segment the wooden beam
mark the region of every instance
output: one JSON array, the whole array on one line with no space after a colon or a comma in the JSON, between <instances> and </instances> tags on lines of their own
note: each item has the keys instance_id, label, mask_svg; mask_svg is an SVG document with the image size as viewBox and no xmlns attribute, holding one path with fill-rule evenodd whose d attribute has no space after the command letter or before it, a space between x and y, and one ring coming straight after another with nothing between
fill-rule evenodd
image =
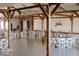
<instances>
[{"instance_id":1,"label":"wooden beam","mask_svg":"<svg viewBox=\"0 0 79 59\"><path fill-rule=\"evenodd\" d=\"M71 15L69 15L58 13L54 13L54 15L64 16L71 17Z\"/></svg>"},{"instance_id":2,"label":"wooden beam","mask_svg":"<svg viewBox=\"0 0 79 59\"><path fill-rule=\"evenodd\" d=\"M44 15L42 13L39 13L35 14L25 15L27 14L20 15L23 16L27 16L25 17L33 16ZM18 17L20 16L16 16L14 17Z\"/></svg>"},{"instance_id":3,"label":"wooden beam","mask_svg":"<svg viewBox=\"0 0 79 59\"><path fill-rule=\"evenodd\" d=\"M16 11L20 14L18 15L21 15L21 11L19 10Z\"/></svg>"},{"instance_id":4,"label":"wooden beam","mask_svg":"<svg viewBox=\"0 0 79 59\"><path fill-rule=\"evenodd\" d=\"M17 8L9 11L15 11L20 10L29 9L39 7L39 5L34 5L36 6L30 6L21 8Z\"/></svg>"},{"instance_id":5,"label":"wooden beam","mask_svg":"<svg viewBox=\"0 0 79 59\"><path fill-rule=\"evenodd\" d=\"M79 18L79 14L75 11L74 10L74 14L78 16Z\"/></svg>"},{"instance_id":6,"label":"wooden beam","mask_svg":"<svg viewBox=\"0 0 79 59\"><path fill-rule=\"evenodd\" d=\"M47 23L46 27L47 37L47 56L49 56L51 52L51 13L49 5L48 4L47 9L48 17L46 17L46 25Z\"/></svg>"},{"instance_id":7,"label":"wooden beam","mask_svg":"<svg viewBox=\"0 0 79 59\"><path fill-rule=\"evenodd\" d=\"M49 3L49 6L56 5L59 3Z\"/></svg>"},{"instance_id":8,"label":"wooden beam","mask_svg":"<svg viewBox=\"0 0 79 59\"><path fill-rule=\"evenodd\" d=\"M55 3L57 4L55 8L51 13L51 17L55 11L60 5L60 4ZM47 16L48 16L45 10L44 9L43 5L41 8L42 10L46 15ZM49 3L49 7L51 5L53 5L53 3ZM44 15L43 20L45 17ZM55 4L54 3L54 5L55 5Z\"/></svg>"},{"instance_id":9,"label":"wooden beam","mask_svg":"<svg viewBox=\"0 0 79 59\"><path fill-rule=\"evenodd\" d=\"M8 17L5 11L4 11L2 12L1 12L4 16L5 17L7 18Z\"/></svg>"},{"instance_id":10,"label":"wooden beam","mask_svg":"<svg viewBox=\"0 0 79 59\"><path fill-rule=\"evenodd\" d=\"M47 17L48 17L48 13L47 12L42 4L39 4L40 9L41 9L46 16Z\"/></svg>"},{"instance_id":11,"label":"wooden beam","mask_svg":"<svg viewBox=\"0 0 79 59\"><path fill-rule=\"evenodd\" d=\"M73 15L72 13L70 18L71 22L71 31L73 34Z\"/></svg>"},{"instance_id":12,"label":"wooden beam","mask_svg":"<svg viewBox=\"0 0 79 59\"><path fill-rule=\"evenodd\" d=\"M51 17L52 19L56 18L54 19L59 18L71 18L69 17L66 16L62 17Z\"/></svg>"},{"instance_id":13,"label":"wooden beam","mask_svg":"<svg viewBox=\"0 0 79 59\"><path fill-rule=\"evenodd\" d=\"M11 14L10 10L9 12L10 8L11 7L7 7L7 9L6 13L8 17L7 16L8 24L8 47L9 49L12 48L12 43L11 45L12 41L10 37L11 33L10 32L10 21L11 17L10 19Z\"/></svg>"},{"instance_id":14,"label":"wooden beam","mask_svg":"<svg viewBox=\"0 0 79 59\"><path fill-rule=\"evenodd\" d=\"M50 31L49 29L50 29L49 23L50 25L49 21L50 17L49 19L50 16L49 11L50 13L49 6L48 4L47 8L47 12L48 16L46 16L47 21L46 25L47 24L46 28L47 34L47 46L46 50L47 52L46 56L49 56L49 42L50 36L49 38L50 33L49 35Z\"/></svg>"},{"instance_id":15,"label":"wooden beam","mask_svg":"<svg viewBox=\"0 0 79 59\"><path fill-rule=\"evenodd\" d=\"M59 11L55 13L68 13L71 12L69 13L76 11L74 12L79 12L79 10L71 10L67 11Z\"/></svg>"},{"instance_id":16,"label":"wooden beam","mask_svg":"<svg viewBox=\"0 0 79 59\"><path fill-rule=\"evenodd\" d=\"M3 13L1 12L6 11L6 9L0 9L0 13Z\"/></svg>"},{"instance_id":17,"label":"wooden beam","mask_svg":"<svg viewBox=\"0 0 79 59\"><path fill-rule=\"evenodd\" d=\"M32 17L32 32L34 29L34 17Z\"/></svg>"},{"instance_id":18,"label":"wooden beam","mask_svg":"<svg viewBox=\"0 0 79 59\"><path fill-rule=\"evenodd\" d=\"M9 27L10 23L9 11L8 14L8 19L7 17L8 21L8 48L11 48L11 44L10 35L10 25Z\"/></svg>"},{"instance_id":19,"label":"wooden beam","mask_svg":"<svg viewBox=\"0 0 79 59\"><path fill-rule=\"evenodd\" d=\"M56 10L57 10L60 5L61 4L57 4L55 8L52 10L51 15L52 16Z\"/></svg>"},{"instance_id":20,"label":"wooden beam","mask_svg":"<svg viewBox=\"0 0 79 59\"><path fill-rule=\"evenodd\" d=\"M15 12L16 11L12 11L12 13L10 17L11 18L12 18Z\"/></svg>"}]
</instances>

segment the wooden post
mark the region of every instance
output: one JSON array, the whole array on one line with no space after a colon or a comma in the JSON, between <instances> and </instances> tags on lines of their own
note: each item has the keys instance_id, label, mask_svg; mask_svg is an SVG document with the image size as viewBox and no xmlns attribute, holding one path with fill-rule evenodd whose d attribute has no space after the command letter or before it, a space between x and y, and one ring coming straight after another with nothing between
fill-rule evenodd
<instances>
[{"instance_id":1,"label":"wooden post","mask_svg":"<svg viewBox=\"0 0 79 59\"><path fill-rule=\"evenodd\" d=\"M50 54L50 50L51 46L50 48L51 44L51 17L50 12L49 5L47 5L47 9L48 17L46 17L47 19L47 28L46 26L47 34L47 56L51 55Z\"/></svg>"},{"instance_id":2,"label":"wooden post","mask_svg":"<svg viewBox=\"0 0 79 59\"><path fill-rule=\"evenodd\" d=\"M9 14L7 20L8 18L8 48L10 49L12 47L12 43L10 30L10 18L11 20L10 16Z\"/></svg>"},{"instance_id":3,"label":"wooden post","mask_svg":"<svg viewBox=\"0 0 79 59\"><path fill-rule=\"evenodd\" d=\"M10 43L9 32L10 34L9 29L9 16L8 18L8 48L10 48Z\"/></svg>"},{"instance_id":4,"label":"wooden post","mask_svg":"<svg viewBox=\"0 0 79 59\"><path fill-rule=\"evenodd\" d=\"M8 7L7 8L7 12L6 13L8 17L7 16L8 22L8 47L9 49L12 48L12 41L10 37L11 37L10 28L10 18L11 20L10 15L11 15L9 10L11 9Z\"/></svg>"},{"instance_id":5,"label":"wooden post","mask_svg":"<svg viewBox=\"0 0 79 59\"><path fill-rule=\"evenodd\" d=\"M19 15L19 40L21 37L21 21L20 23L21 19L21 12Z\"/></svg>"},{"instance_id":6,"label":"wooden post","mask_svg":"<svg viewBox=\"0 0 79 59\"><path fill-rule=\"evenodd\" d=\"M32 32L34 29L34 17L32 17Z\"/></svg>"},{"instance_id":7,"label":"wooden post","mask_svg":"<svg viewBox=\"0 0 79 59\"><path fill-rule=\"evenodd\" d=\"M73 13L70 18L71 22L71 32L73 32Z\"/></svg>"},{"instance_id":8,"label":"wooden post","mask_svg":"<svg viewBox=\"0 0 79 59\"><path fill-rule=\"evenodd\" d=\"M19 38L21 38L21 20L20 18L19 25Z\"/></svg>"},{"instance_id":9,"label":"wooden post","mask_svg":"<svg viewBox=\"0 0 79 59\"><path fill-rule=\"evenodd\" d=\"M47 32L47 55L48 57L51 53L51 16L53 15L60 5L61 4L57 4L55 8L54 8L52 12L50 10L49 5L47 5L47 9L48 17L46 15L47 21L47 28L46 26Z\"/></svg>"},{"instance_id":10,"label":"wooden post","mask_svg":"<svg viewBox=\"0 0 79 59\"><path fill-rule=\"evenodd\" d=\"M41 20L41 24L42 28L41 26L42 30L42 37L43 35L43 30L44 32L43 25L43 20Z\"/></svg>"},{"instance_id":11,"label":"wooden post","mask_svg":"<svg viewBox=\"0 0 79 59\"><path fill-rule=\"evenodd\" d=\"M51 45L50 46L51 42L51 25L50 27L51 23L51 18L50 20L51 16L50 18L51 15L50 14L49 3L46 7L46 10L42 4L39 4L41 9L44 13L46 17L47 23L46 21L47 27L46 26L47 36L47 43L46 52L46 56L47 56L51 55L48 53L50 53L49 49L50 51L50 47Z\"/></svg>"},{"instance_id":12,"label":"wooden post","mask_svg":"<svg viewBox=\"0 0 79 59\"><path fill-rule=\"evenodd\" d=\"M49 56L49 17L46 17L47 21L45 22L47 22L47 26L46 28L47 36L46 34L47 38L47 49L46 47L47 51L47 56ZM49 14L49 7L47 10ZM47 7L48 7L48 6L47 5Z\"/></svg>"}]
</instances>

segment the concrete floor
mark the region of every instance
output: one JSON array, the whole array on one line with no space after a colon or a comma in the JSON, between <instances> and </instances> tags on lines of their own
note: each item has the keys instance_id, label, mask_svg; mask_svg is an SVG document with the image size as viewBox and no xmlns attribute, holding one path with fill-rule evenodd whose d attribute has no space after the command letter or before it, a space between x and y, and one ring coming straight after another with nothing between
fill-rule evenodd
<instances>
[{"instance_id":1,"label":"concrete floor","mask_svg":"<svg viewBox=\"0 0 79 59\"><path fill-rule=\"evenodd\" d=\"M35 40L37 39L33 40L35 39L19 39L15 40L14 38L13 43L14 41L12 49L8 50L5 50L1 51L0 49L0 55L5 56L45 56L46 54L46 43L44 43L40 40ZM66 49L60 48L52 48L51 46L51 51L50 55L53 56L79 56L79 49L75 48L64 48Z\"/></svg>"},{"instance_id":2,"label":"concrete floor","mask_svg":"<svg viewBox=\"0 0 79 59\"><path fill-rule=\"evenodd\" d=\"M4 52L5 51L0 52L3 54L0 55L4 55L17 56L43 56L41 55L45 56L46 54L46 46L45 45L47 44L43 44L41 40L27 39L19 39L15 40L14 38L13 42L14 42L12 46L12 50L11 48L10 51L8 53L4 53ZM2 52L3 52L3 53L2 53Z\"/></svg>"},{"instance_id":3,"label":"concrete floor","mask_svg":"<svg viewBox=\"0 0 79 59\"><path fill-rule=\"evenodd\" d=\"M52 51L51 56L79 56L79 49L73 48L64 48L66 49L62 48L53 48Z\"/></svg>"}]
</instances>

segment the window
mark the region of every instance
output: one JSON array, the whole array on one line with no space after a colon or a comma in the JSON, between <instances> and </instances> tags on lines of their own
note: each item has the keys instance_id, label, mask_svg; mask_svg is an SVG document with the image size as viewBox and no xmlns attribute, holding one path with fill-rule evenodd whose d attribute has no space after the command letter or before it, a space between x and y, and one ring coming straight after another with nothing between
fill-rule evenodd
<instances>
[{"instance_id":1,"label":"window","mask_svg":"<svg viewBox=\"0 0 79 59\"><path fill-rule=\"evenodd\" d=\"M27 20L27 29L29 30L33 30L33 20Z\"/></svg>"}]
</instances>

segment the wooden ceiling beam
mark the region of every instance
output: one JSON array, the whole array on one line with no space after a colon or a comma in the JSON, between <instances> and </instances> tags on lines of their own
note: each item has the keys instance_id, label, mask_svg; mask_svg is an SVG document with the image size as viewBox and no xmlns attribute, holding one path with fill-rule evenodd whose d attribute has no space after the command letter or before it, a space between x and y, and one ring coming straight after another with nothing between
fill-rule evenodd
<instances>
[{"instance_id":1,"label":"wooden ceiling beam","mask_svg":"<svg viewBox=\"0 0 79 59\"><path fill-rule=\"evenodd\" d=\"M79 14L75 11L74 10L74 14L78 16L79 18Z\"/></svg>"},{"instance_id":2,"label":"wooden ceiling beam","mask_svg":"<svg viewBox=\"0 0 79 59\"><path fill-rule=\"evenodd\" d=\"M12 11L11 18L12 18L15 12L16 11Z\"/></svg>"},{"instance_id":3,"label":"wooden ceiling beam","mask_svg":"<svg viewBox=\"0 0 79 59\"><path fill-rule=\"evenodd\" d=\"M49 3L49 6L56 5L59 3Z\"/></svg>"},{"instance_id":4,"label":"wooden ceiling beam","mask_svg":"<svg viewBox=\"0 0 79 59\"><path fill-rule=\"evenodd\" d=\"M21 11L20 10L16 11L20 14L18 15L21 15Z\"/></svg>"},{"instance_id":5,"label":"wooden ceiling beam","mask_svg":"<svg viewBox=\"0 0 79 59\"><path fill-rule=\"evenodd\" d=\"M59 18L71 18L69 17L66 16L62 17L50 17L52 18L56 18L54 19Z\"/></svg>"},{"instance_id":6,"label":"wooden ceiling beam","mask_svg":"<svg viewBox=\"0 0 79 59\"><path fill-rule=\"evenodd\" d=\"M38 14L34 14L28 15L21 15L21 17L33 17L31 16L35 17L39 17L40 15L44 15L39 13ZM12 18L17 18L15 17L19 18L19 15Z\"/></svg>"},{"instance_id":7,"label":"wooden ceiling beam","mask_svg":"<svg viewBox=\"0 0 79 59\"><path fill-rule=\"evenodd\" d=\"M47 18L48 16L48 14L46 10L42 4L39 4L40 9L41 9L46 16Z\"/></svg>"},{"instance_id":8,"label":"wooden ceiling beam","mask_svg":"<svg viewBox=\"0 0 79 59\"><path fill-rule=\"evenodd\" d=\"M4 17L8 18L6 17L8 17L5 11L0 12L4 15Z\"/></svg>"},{"instance_id":9,"label":"wooden ceiling beam","mask_svg":"<svg viewBox=\"0 0 79 59\"><path fill-rule=\"evenodd\" d=\"M71 17L71 15L69 15L58 13L54 13L54 15L64 16Z\"/></svg>"},{"instance_id":10,"label":"wooden ceiling beam","mask_svg":"<svg viewBox=\"0 0 79 59\"><path fill-rule=\"evenodd\" d=\"M49 6L53 5L57 5L56 6L52 12L51 13L51 17L53 14L57 9L60 5L59 3L49 3ZM41 9L42 9L42 10L47 16L48 18L47 11L45 11L43 5ZM46 17L44 16L41 18L44 19Z\"/></svg>"},{"instance_id":11,"label":"wooden ceiling beam","mask_svg":"<svg viewBox=\"0 0 79 59\"><path fill-rule=\"evenodd\" d=\"M0 9L0 13L1 13L7 10L5 9Z\"/></svg>"},{"instance_id":12,"label":"wooden ceiling beam","mask_svg":"<svg viewBox=\"0 0 79 59\"><path fill-rule=\"evenodd\" d=\"M67 11L59 11L55 13L68 13L71 12L69 13L76 11L74 12L79 12L79 10L71 10Z\"/></svg>"},{"instance_id":13,"label":"wooden ceiling beam","mask_svg":"<svg viewBox=\"0 0 79 59\"><path fill-rule=\"evenodd\" d=\"M52 10L51 15L52 16L56 10L57 10L60 5L61 4L57 4L55 8Z\"/></svg>"},{"instance_id":14,"label":"wooden ceiling beam","mask_svg":"<svg viewBox=\"0 0 79 59\"><path fill-rule=\"evenodd\" d=\"M30 6L21 8L17 8L9 11L15 11L20 10L29 9L39 7L39 5L34 5L36 6Z\"/></svg>"}]
</instances>

